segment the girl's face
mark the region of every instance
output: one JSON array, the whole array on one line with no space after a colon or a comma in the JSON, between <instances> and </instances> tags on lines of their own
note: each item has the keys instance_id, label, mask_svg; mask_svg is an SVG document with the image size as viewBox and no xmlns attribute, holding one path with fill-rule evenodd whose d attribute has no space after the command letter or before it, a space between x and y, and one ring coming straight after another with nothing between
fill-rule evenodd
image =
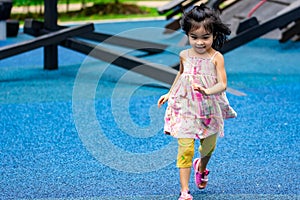
<instances>
[{"instance_id":1,"label":"girl's face","mask_svg":"<svg viewBox=\"0 0 300 200\"><path fill-rule=\"evenodd\" d=\"M202 54L207 53L211 50L213 42L213 34L206 31L202 25L201 27L190 31L188 35L189 40L190 44L196 53Z\"/></svg>"}]
</instances>

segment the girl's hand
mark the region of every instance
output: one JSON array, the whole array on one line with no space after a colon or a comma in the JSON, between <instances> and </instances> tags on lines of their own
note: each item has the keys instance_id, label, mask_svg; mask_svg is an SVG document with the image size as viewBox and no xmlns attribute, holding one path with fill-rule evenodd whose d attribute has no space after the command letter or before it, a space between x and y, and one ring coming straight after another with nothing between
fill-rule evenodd
<instances>
[{"instance_id":1,"label":"girl's hand","mask_svg":"<svg viewBox=\"0 0 300 200\"><path fill-rule=\"evenodd\" d=\"M162 104L163 105L167 100L168 102L169 97L169 93L168 93L164 95L162 95L159 99L157 103L159 109L160 108Z\"/></svg>"},{"instance_id":2,"label":"girl's hand","mask_svg":"<svg viewBox=\"0 0 300 200\"><path fill-rule=\"evenodd\" d=\"M192 86L194 90L199 92L204 95L209 95L208 90L208 89L203 88L201 85L194 83Z\"/></svg>"}]
</instances>

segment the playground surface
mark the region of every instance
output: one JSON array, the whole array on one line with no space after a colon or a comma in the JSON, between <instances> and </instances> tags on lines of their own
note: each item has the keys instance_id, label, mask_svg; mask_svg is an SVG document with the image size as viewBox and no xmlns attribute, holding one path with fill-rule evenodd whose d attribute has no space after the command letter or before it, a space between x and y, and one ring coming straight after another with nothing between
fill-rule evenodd
<instances>
[{"instance_id":1,"label":"playground surface","mask_svg":"<svg viewBox=\"0 0 300 200\"><path fill-rule=\"evenodd\" d=\"M170 137L163 134L163 117L165 107L157 110L156 105L158 97L168 91L162 83L97 60L59 46L59 70L49 71L43 69L43 48L38 49L9 58L0 60L0 199L36 199L40 200L85 199L168 199L178 199L179 189L178 171L175 165L176 155L176 141ZM219 139L217 148L209 166L211 173L207 188L201 191L196 188L192 176L190 189L195 199L300 199L300 154L300 119L300 80L299 55L300 43L292 42L281 44L276 40L268 39L257 39L224 55L229 87L246 94L246 96L238 96L228 93L228 99L238 114L238 118L225 121L225 137ZM142 53L112 46L107 47L165 65L170 65L177 62L177 53L182 47L175 46L182 33L176 33L166 36L162 34L162 28L167 23L163 20L120 22L97 24L95 31L99 31L163 43L171 45L163 54L146 56ZM5 41L0 41L0 47L30 39L31 37L20 33L17 38L10 38Z\"/></svg>"}]
</instances>

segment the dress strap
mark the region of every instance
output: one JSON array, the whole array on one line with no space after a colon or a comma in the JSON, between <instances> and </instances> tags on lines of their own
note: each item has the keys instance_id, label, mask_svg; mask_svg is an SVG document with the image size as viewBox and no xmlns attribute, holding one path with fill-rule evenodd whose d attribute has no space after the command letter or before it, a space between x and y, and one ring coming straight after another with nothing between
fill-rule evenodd
<instances>
[{"instance_id":1,"label":"dress strap","mask_svg":"<svg viewBox=\"0 0 300 200\"><path fill-rule=\"evenodd\" d=\"M212 56L210 60L211 60L212 62L215 57L219 52L217 50Z\"/></svg>"},{"instance_id":2,"label":"dress strap","mask_svg":"<svg viewBox=\"0 0 300 200\"><path fill-rule=\"evenodd\" d=\"M191 57L189 55L189 48L188 50L187 48L186 53L187 58Z\"/></svg>"}]
</instances>

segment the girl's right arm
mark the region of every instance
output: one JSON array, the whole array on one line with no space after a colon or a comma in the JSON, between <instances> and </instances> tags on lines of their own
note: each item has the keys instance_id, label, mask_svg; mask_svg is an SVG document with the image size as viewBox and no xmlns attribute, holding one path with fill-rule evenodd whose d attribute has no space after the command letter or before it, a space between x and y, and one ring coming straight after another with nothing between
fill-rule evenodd
<instances>
[{"instance_id":1,"label":"girl's right arm","mask_svg":"<svg viewBox=\"0 0 300 200\"><path fill-rule=\"evenodd\" d=\"M178 80L180 76L183 72L183 66L182 62L183 58L182 55L183 57L183 50L180 54L180 62L179 71L176 76L170 89L169 92L163 95L159 98L158 103L157 103L159 108L167 101L168 101L170 93L172 90L174 86Z\"/></svg>"}]
</instances>

